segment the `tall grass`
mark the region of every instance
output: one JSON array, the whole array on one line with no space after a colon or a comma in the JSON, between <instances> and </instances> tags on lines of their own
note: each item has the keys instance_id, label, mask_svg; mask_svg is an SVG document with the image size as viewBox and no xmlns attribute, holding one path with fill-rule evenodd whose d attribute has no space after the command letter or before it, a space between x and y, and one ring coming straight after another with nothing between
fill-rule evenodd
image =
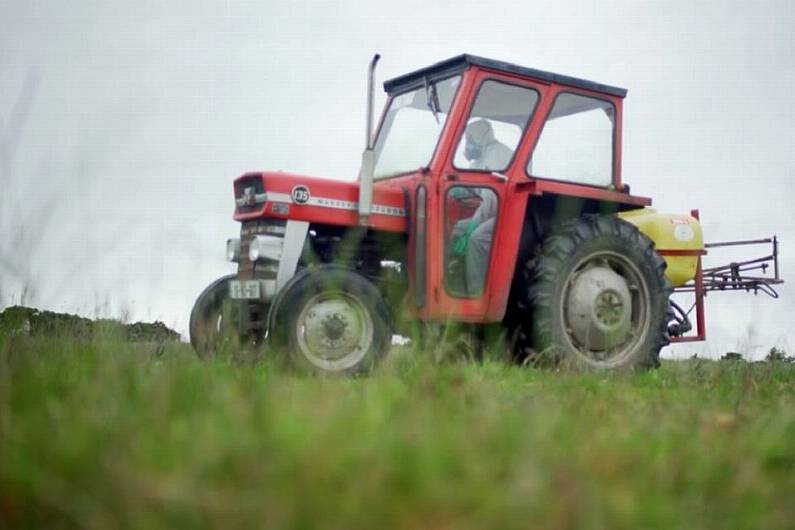
<instances>
[{"instance_id":1,"label":"tall grass","mask_svg":"<svg viewBox=\"0 0 795 530\"><path fill-rule=\"evenodd\" d=\"M295 528L793 528L795 513L795 366L785 363L692 362L664 363L660 370L633 376L559 374L493 362L436 364L423 355L398 347L371 378L325 379L288 375L267 363L198 362L185 345L132 345L108 335L90 342L14 337L0 341L0 528L219 528L242 527Z\"/></svg>"}]
</instances>

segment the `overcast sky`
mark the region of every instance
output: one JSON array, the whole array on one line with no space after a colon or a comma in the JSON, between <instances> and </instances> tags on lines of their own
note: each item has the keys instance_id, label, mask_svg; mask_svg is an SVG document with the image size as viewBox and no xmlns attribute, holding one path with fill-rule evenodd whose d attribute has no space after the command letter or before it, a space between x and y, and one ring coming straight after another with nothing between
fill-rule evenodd
<instances>
[{"instance_id":1,"label":"overcast sky","mask_svg":"<svg viewBox=\"0 0 795 530\"><path fill-rule=\"evenodd\" d=\"M668 355L720 355L729 349L761 356L773 345L795 353L795 216L792 209L795 197L795 3L734 1L518 2L408 2L110 1L0 0L0 258L0 307L19 302L24 291L28 305L83 314L161 320L183 332L196 294L211 280L235 269L223 259L225 240L239 229L232 219L231 179L247 170L270 169L349 179L356 176L362 147L366 65L373 52L382 53L378 83L398 74L465 52L626 87L623 177L637 194L653 196L657 208L678 213L700 207L707 239L713 241L780 235L782 242L782 275L792 282L782 287L780 300L745 294L715 294L707 297L709 342L666 351ZM706 264L724 260L715 251Z\"/></svg>"}]
</instances>

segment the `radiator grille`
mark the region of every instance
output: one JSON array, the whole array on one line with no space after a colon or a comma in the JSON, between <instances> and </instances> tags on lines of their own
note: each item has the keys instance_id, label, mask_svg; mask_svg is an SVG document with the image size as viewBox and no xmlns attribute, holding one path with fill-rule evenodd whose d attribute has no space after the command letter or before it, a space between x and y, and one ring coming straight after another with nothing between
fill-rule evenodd
<instances>
[{"instance_id":1,"label":"radiator grille","mask_svg":"<svg viewBox=\"0 0 795 530\"><path fill-rule=\"evenodd\" d=\"M286 220L270 219L260 219L256 220L248 221L242 223L240 237L241 244L240 249L240 256L238 270L238 277L241 279L275 279L278 268L278 263L274 262L262 262L254 263L249 260L249 248L251 240L255 235L268 235L280 237L284 237L286 226Z\"/></svg>"}]
</instances>

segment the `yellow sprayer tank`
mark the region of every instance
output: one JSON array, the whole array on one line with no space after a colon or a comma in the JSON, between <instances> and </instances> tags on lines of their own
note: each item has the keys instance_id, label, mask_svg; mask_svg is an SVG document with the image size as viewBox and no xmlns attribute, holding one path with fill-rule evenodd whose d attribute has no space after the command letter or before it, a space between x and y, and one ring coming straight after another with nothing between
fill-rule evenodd
<instances>
[{"instance_id":1,"label":"yellow sprayer tank","mask_svg":"<svg viewBox=\"0 0 795 530\"><path fill-rule=\"evenodd\" d=\"M666 276L674 287L680 286L695 278L699 255L704 249L703 233L699 221L691 215L685 214L670 214L660 213L651 207L619 213L619 217L633 224L655 243L656 249L667 262ZM683 251L695 251L693 255L676 255Z\"/></svg>"}]
</instances>

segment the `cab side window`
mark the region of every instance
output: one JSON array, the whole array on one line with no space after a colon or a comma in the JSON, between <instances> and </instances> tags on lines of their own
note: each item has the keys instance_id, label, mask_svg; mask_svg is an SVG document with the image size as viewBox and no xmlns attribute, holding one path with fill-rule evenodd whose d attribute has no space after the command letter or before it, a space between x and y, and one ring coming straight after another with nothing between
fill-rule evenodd
<instances>
[{"instance_id":1,"label":"cab side window","mask_svg":"<svg viewBox=\"0 0 795 530\"><path fill-rule=\"evenodd\" d=\"M599 186L607 186L611 184L613 175L613 145L615 121L615 109L610 101L569 93L563 93L558 95L527 165L527 173L532 176Z\"/></svg>"}]
</instances>

